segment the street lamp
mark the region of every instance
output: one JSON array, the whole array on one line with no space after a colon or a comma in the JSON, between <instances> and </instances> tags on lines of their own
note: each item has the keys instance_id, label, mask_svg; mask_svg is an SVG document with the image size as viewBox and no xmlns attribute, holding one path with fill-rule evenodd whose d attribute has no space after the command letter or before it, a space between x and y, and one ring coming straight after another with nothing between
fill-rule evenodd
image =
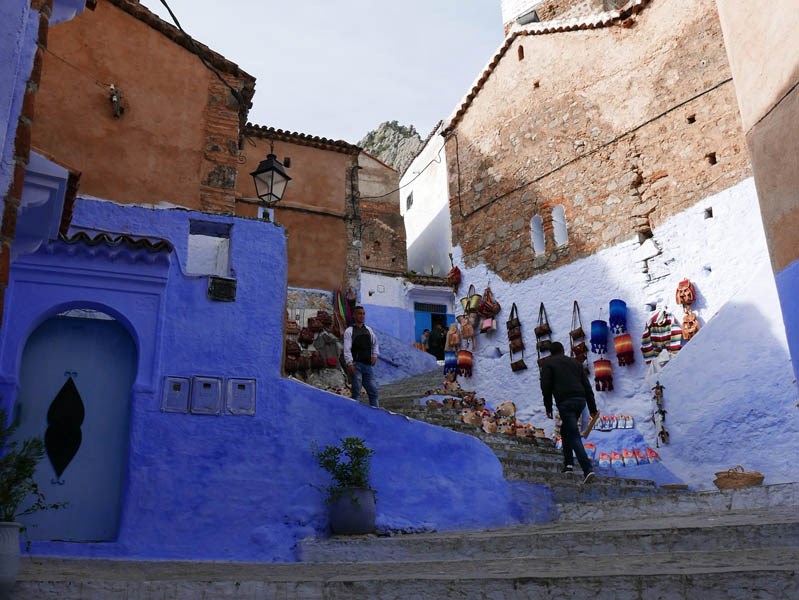
<instances>
[{"instance_id":1,"label":"street lamp","mask_svg":"<svg viewBox=\"0 0 799 600\"><path fill-rule=\"evenodd\" d=\"M284 166L277 158L273 151L272 145L270 152L265 160L261 161L256 170L250 173L254 181L257 197L269 207L280 201L287 185L292 178L285 173Z\"/></svg>"}]
</instances>

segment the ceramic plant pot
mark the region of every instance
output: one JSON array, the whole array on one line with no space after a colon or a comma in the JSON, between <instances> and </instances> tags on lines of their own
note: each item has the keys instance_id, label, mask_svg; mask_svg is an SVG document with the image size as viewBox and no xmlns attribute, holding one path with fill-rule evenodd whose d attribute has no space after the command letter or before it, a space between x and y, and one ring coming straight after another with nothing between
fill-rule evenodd
<instances>
[{"instance_id":1,"label":"ceramic plant pot","mask_svg":"<svg viewBox=\"0 0 799 600\"><path fill-rule=\"evenodd\" d=\"M19 567L20 557L20 548L19 535L21 524L14 522L0 522L0 598L10 598L12 589L14 587Z\"/></svg>"},{"instance_id":2,"label":"ceramic plant pot","mask_svg":"<svg viewBox=\"0 0 799 600\"><path fill-rule=\"evenodd\" d=\"M354 535L370 533L375 530L375 494L373 490L364 488L344 488L339 496L331 503L329 512L331 529L334 534L341 535Z\"/></svg>"}]
</instances>

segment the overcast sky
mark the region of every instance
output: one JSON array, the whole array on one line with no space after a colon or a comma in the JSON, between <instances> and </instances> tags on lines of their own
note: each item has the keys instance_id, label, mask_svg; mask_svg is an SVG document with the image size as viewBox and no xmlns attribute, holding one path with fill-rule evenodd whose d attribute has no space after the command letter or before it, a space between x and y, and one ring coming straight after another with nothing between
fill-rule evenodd
<instances>
[{"instance_id":1,"label":"overcast sky","mask_svg":"<svg viewBox=\"0 0 799 600\"><path fill-rule=\"evenodd\" d=\"M202 0L166 0L185 31L256 77L256 89L250 122L355 143L383 121L395 120L404 125L414 125L424 139L437 121L450 115L504 40L499 0ZM141 0L142 4L169 22L173 22L159 0Z\"/></svg>"}]
</instances>

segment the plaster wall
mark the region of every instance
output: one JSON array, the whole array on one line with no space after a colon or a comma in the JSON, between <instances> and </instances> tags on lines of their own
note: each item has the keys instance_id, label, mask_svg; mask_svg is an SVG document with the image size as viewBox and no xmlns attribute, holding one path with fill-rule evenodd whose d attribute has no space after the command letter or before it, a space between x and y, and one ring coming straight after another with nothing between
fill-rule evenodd
<instances>
[{"instance_id":1,"label":"plaster wall","mask_svg":"<svg viewBox=\"0 0 799 600\"><path fill-rule=\"evenodd\" d=\"M459 120L446 143L454 243L461 245L466 265L485 263L506 281L518 281L620 243L637 233L645 234L705 196L721 191L749 176L749 168L719 23L712 0L649 3L629 26L516 37ZM556 248L551 212L558 203L564 207L569 242ZM535 214L542 215L546 247L540 255L532 252L530 221ZM517 59L519 45L525 46L524 60Z\"/></svg>"},{"instance_id":2,"label":"plaster wall","mask_svg":"<svg viewBox=\"0 0 799 600\"><path fill-rule=\"evenodd\" d=\"M799 288L799 234L799 145L796 140L799 133L796 116L799 112L799 44L795 36L799 23L799 4L794 0L784 0L768 4L768 8L741 3L717 2L750 154L774 272L777 282L795 373L799 378L799 313L796 309L796 295Z\"/></svg>"},{"instance_id":3,"label":"plaster wall","mask_svg":"<svg viewBox=\"0 0 799 600\"><path fill-rule=\"evenodd\" d=\"M99 2L94 11L86 11L71 21L51 28L39 95L32 143L49 155L67 157L71 166L82 172L81 191L87 194L127 203L162 202L214 212L233 212L238 136L238 106L229 93L197 57L156 30L108 2ZM124 115L114 119L109 98L111 82L120 90ZM233 86L238 83L226 74Z\"/></svg>"},{"instance_id":4,"label":"plaster wall","mask_svg":"<svg viewBox=\"0 0 799 600\"><path fill-rule=\"evenodd\" d=\"M799 40L796 35L799 25L799 3L795 0L778 0L767 3L717 2L718 11L724 32L726 48L735 83L743 128L746 133L799 81Z\"/></svg>"},{"instance_id":5,"label":"plaster wall","mask_svg":"<svg viewBox=\"0 0 799 600\"><path fill-rule=\"evenodd\" d=\"M35 52L39 21L39 12L31 10L29 2L7 2L0 4L0 54L5 58L0 63L0 214L2 214L6 196L14 171L14 143L27 80L30 76Z\"/></svg>"},{"instance_id":6,"label":"plaster wall","mask_svg":"<svg viewBox=\"0 0 799 600\"><path fill-rule=\"evenodd\" d=\"M274 142L274 154L282 161L287 157L291 159L291 166L285 171L293 179L288 183L283 199L275 208L275 220L286 231L288 258L288 283L291 287L331 290L342 287L346 289L348 255L358 251L348 241L346 216L351 213L351 192L348 174L355 162L355 155L317 148L278 140ZM237 191L245 199L256 199L253 180L249 175L270 152L270 140L248 137L244 147L245 162L240 166ZM257 205L239 201L236 211L239 215L253 217L257 216Z\"/></svg>"},{"instance_id":7,"label":"plaster wall","mask_svg":"<svg viewBox=\"0 0 799 600\"><path fill-rule=\"evenodd\" d=\"M53 254L43 250L25 258L29 270L51 274L35 285L21 285L14 270L6 318L13 325L4 341L2 360L11 376L3 379L3 401L10 406L14 401L14 367L27 335L46 317L62 309L89 306L113 315L130 331L139 351L139 371L131 393L129 454L119 536L115 542L74 544L34 540L31 553L73 556L294 562L296 541L308 536L328 534L323 491L329 480L311 457L311 443L330 444L345 436L360 436L376 451L370 483L378 490L378 526L384 530L482 528L550 518L551 498L542 490L525 490L536 502L517 501L513 487L503 480L501 466L492 451L476 439L379 410L278 376L282 356L286 266L285 238L279 227L257 220L219 216L174 209L158 210L79 198L72 226L85 231L109 230L170 240L175 248L168 263L148 285L133 283L155 267L149 264L127 264L124 253L99 251ZM215 378L242 377L256 380L256 410L254 416L212 415L160 411L165 376L190 377L196 375ZM237 279L236 302L214 302L207 297L207 277L185 275L190 220L230 226L231 276Z\"/></svg>"},{"instance_id":8,"label":"plaster wall","mask_svg":"<svg viewBox=\"0 0 799 600\"><path fill-rule=\"evenodd\" d=\"M596 392L598 409L604 414L633 414L637 430L649 446L656 447L651 386L657 378L666 386L665 397L671 443L659 450L673 473L695 487L710 488L714 472L741 463L768 473L768 482L793 481L796 472L784 457L799 438L799 423L795 417L797 396L773 278L769 274L767 248L752 178L719 193L711 195L654 228L654 256L634 238L550 272L513 284L500 280L487 266L466 267L461 291L472 282L480 291L488 281L503 308L498 318L498 332L478 335L472 379L460 379L462 387L476 390L493 406L506 400L517 403L519 418L552 431L552 422L546 419L540 391L534 332L540 302L545 304L554 338L568 347L573 300L579 301L583 328L589 333L592 319L608 319L608 302L616 297L628 303L627 325L635 348L635 364L619 367L611 343L608 357L613 364L613 392ZM652 304L681 316L682 308L675 306L674 291L682 278L693 280L699 297L693 307L703 327L662 372L650 379L638 345ZM506 322L512 302L518 305L528 369L515 373L510 370ZM613 443L611 434L595 433L590 438L599 446ZM712 208L712 218L704 218L707 208ZM599 358L589 352L589 362Z\"/></svg>"},{"instance_id":9,"label":"plaster wall","mask_svg":"<svg viewBox=\"0 0 799 600\"><path fill-rule=\"evenodd\" d=\"M400 210L404 219L407 242L408 269L421 274L442 277L446 275L450 267L448 255L451 251L451 228L449 212L449 199L447 183L447 167L443 140L438 134L441 130L440 125L425 147L409 166L400 180L401 191ZM407 200L412 193L414 202L409 208Z\"/></svg>"}]
</instances>

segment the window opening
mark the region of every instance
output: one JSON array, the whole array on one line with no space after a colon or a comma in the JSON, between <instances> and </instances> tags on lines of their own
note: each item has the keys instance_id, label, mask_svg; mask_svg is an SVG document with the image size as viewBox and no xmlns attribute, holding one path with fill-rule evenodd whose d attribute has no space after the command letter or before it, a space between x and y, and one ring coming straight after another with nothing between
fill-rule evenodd
<instances>
[{"instance_id":1,"label":"window opening","mask_svg":"<svg viewBox=\"0 0 799 600\"><path fill-rule=\"evenodd\" d=\"M544 254L545 250L545 241L543 229L543 218L539 215L534 215L531 220L530 224L531 230L531 241L533 249L536 255Z\"/></svg>"},{"instance_id":2,"label":"window opening","mask_svg":"<svg viewBox=\"0 0 799 600\"><path fill-rule=\"evenodd\" d=\"M568 234L565 215L565 207L562 205L555 205L552 212L554 235L556 246L562 246L568 243Z\"/></svg>"},{"instance_id":3,"label":"window opening","mask_svg":"<svg viewBox=\"0 0 799 600\"><path fill-rule=\"evenodd\" d=\"M190 221L190 227L188 245L187 272L196 275L216 275L222 277L229 277L230 239L231 224L199 221Z\"/></svg>"},{"instance_id":4,"label":"window opening","mask_svg":"<svg viewBox=\"0 0 799 600\"><path fill-rule=\"evenodd\" d=\"M410 209L412 207L413 203L413 194L412 192L407 196L406 203L406 210Z\"/></svg>"},{"instance_id":5,"label":"window opening","mask_svg":"<svg viewBox=\"0 0 799 600\"><path fill-rule=\"evenodd\" d=\"M524 48L521 44L518 48L518 60L520 61L524 59Z\"/></svg>"}]
</instances>

